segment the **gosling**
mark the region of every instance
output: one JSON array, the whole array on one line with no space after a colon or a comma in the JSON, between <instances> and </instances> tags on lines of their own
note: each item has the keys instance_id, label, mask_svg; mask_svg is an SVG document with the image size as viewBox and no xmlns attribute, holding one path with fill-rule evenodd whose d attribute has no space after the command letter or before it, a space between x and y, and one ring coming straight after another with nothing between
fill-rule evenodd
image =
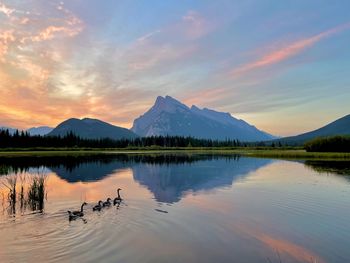
<instances>
[{"instance_id":1,"label":"gosling","mask_svg":"<svg viewBox=\"0 0 350 263\"><path fill-rule=\"evenodd\" d=\"M104 203L100 200L97 205L96 205L92 208L94 212L95 211L101 211L103 204Z\"/></svg>"},{"instance_id":2,"label":"gosling","mask_svg":"<svg viewBox=\"0 0 350 263\"><path fill-rule=\"evenodd\" d=\"M111 206L111 198L106 198L108 199L104 202L103 203L103 207L107 207Z\"/></svg>"}]
</instances>

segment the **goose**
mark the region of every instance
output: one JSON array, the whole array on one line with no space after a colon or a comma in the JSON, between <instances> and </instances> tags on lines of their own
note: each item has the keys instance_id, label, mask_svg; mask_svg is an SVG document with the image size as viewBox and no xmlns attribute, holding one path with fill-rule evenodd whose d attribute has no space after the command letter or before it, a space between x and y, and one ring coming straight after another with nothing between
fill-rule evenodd
<instances>
[{"instance_id":1,"label":"goose","mask_svg":"<svg viewBox=\"0 0 350 263\"><path fill-rule=\"evenodd\" d=\"M100 211L102 208L103 204L104 203L100 200L97 205L96 204L93 208L93 211Z\"/></svg>"},{"instance_id":2,"label":"goose","mask_svg":"<svg viewBox=\"0 0 350 263\"><path fill-rule=\"evenodd\" d=\"M88 204L85 201L81 206L81 210L79 211L67 211L69 215L69 219L72 220L76 219L76 218L84 216L83 209L84 206Z\"/></svg>"},{"instance_id":3,"label":"goose","mask_svg":"<svg viewBox=\"0 0 350 263\"><path fill-rule=\"evenodd\" d=\"M117 194L118 196L114 199L113 204L116 205L116 204L121 202L122 200L121 196L120 195L120 191L123 189L118 188L117 190Z\"/></svg>"},{"instance_id":4,"label":"goose","mask_svg":"<svg viewBox=\"0 0 350 263\"><path fill-rule=\"evenodd\" d=\"M106 198L108 199L104 202L103 203L103 207L110 206L111 204L111 198Z\"/></svg>"}]
</instances>

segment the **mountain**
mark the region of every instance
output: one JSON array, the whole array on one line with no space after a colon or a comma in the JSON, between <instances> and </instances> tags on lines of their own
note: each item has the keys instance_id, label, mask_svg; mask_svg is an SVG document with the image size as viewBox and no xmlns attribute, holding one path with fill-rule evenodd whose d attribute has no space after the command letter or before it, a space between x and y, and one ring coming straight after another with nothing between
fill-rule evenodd
<instances>
[{"instance_id":1,"label":"mountain","mask_svg":"<svg viewBox=\"0 0 350 263\"><path fill-rule=\"evenodd\" d=\"M63 136L72 131L74 134L83 138L91 139L108 138L114 139L116 140L124 138L135 138L138 136L128 129L115 126L97 119L93 119L87 118L81 119L71 118L61 123L48 134L48 136Z\"/></svg>"},{"instance_id":2,"label":"mountain","mask_svg":"<svg viewBox=\"0 0 350 263\"><path fill-rule=\"evenodd\" d=\"M0 130L6 130L4 131L8 130L10 134L14 134L16 130L15 128L7 127L3 127L5 126L1 127L0 126Z\"/></svg>"},{"instance_id":3,"label":"mountain","mask_svg":"<svg viewBox=\"0 0 350 263\"><path fill-rule=\"evenodd\" d=\"M28 129L27 132L32 136L38 135L43 136L49 133L53 130L53 128L46 126L41 126L39 127L33 127Z\"/></svg>"},{"instance_id":4,"label":"mountain","mask_svg":"<svg viewBox=\"0 0 350 263\"><path fill-rule=\"evenodd\" d=\"M53 130L53 128L46 126L42 126L38 127L33 127L22 131L27 131L31 136L38 135L39 135L43 136L47 134ZM10 134L14 134L17 129L16 128L4 127L0 127L0 130L9 130ZM20 132L23 130L19 129L17 130Z\"/></svg>"},{"instance_id":5,"label":"mountain","mask_svg":"<svg viewBox=\"0 0 350 263\"><path fill-rule=\"evenodd\" d=\"M301 134L296 136L286 137L277 140L290 145L300 145L304 143L309 140L313 139L317 137L333 136L338 135L350 135L350 114L349 114L330 123L316 130Z\"/></svg>"},{"instance_id":6,"label":"mountain","mask_svg":"<svg viewBox=\"0 0 350 263\"><path fill-rule=\"evenodd\" d=\"M277 138L262 131L242 120L236 119L228 113L220 112L205 108L201 109L194 105L190 108L170 96L163 97L159 96L156 100L155 104L144 114L138 118L134 120L132 131L141 136L165 135L176 136L190 136L198 138L225 140L223 139L237 139L243 141L262 141Z\"/></svg>"}]
</instances>

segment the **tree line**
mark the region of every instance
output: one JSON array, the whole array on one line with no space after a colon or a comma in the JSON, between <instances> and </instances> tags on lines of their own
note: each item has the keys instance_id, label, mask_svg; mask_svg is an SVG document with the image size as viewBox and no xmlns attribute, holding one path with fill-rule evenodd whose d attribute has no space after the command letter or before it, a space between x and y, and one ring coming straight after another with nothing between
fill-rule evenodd
<instances>
[{"instance_id":1,"label":"tree line","mask_svg":"<svg viewBox=\"0 0 350 263\"><path fill-rule=\"evenodd\" d=\"M80 148L129 148L133 147L137 148L157 146L160 147L245 147L249 144L236 140L227 139L225 140L199 139L191 137L175 136L159 136L143 137L132 139L125 139L115 140L107 138L99 139L88 139L79 137L72 132L68 132L65 136L32 136L27 132L17 130L12 134L7 130L0 130L0 148L23 148L46 147L67 148L71 148L75 147Z\"/></svg>"},{"instance_id":2,"label":"tree line","mask_svg":"<svg viewBox=\"0 0 350 263\"><path fill-rule=\"evenodd\" d=\"M350 152L350 137L348 136L332 136L334 137L329 137L317 138L305 143L304 148L309 152Z\"/></svg>"}]
</instances>

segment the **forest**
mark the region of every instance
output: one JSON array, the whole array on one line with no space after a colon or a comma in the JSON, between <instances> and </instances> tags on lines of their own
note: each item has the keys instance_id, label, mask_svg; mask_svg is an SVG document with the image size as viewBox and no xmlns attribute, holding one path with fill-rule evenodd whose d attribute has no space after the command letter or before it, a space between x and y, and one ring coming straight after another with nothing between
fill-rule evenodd
<instances>
[{"instance_id":1,"label":"forest","mask_svg":"<svg viewBox=\"0 0 350 263\"><path fill-rule=\"evenodd\" d=\"M330 137L322 137L314 139L308 142L304 145L304 148L309 152L350 152L350 137L348 136L334 136Z\"/></svg>"},{"instance_id":2,"label":"forest","mask_svg":"<svg viewBox=\"0 0 350 263\"><path fill-rule=\"evenodd\" d=\"M126 139L114 140L106 138L100 139L91 139L81 138L70 132L63 136L31 136L26 132L21 132L17 131L12 134L7 130L2 130L0 133L0 148L25 148L46 147L69 148L139 148L155 146L162 147L242 147L247 146L247 143L240 142L239 140L225 140L223 141L207 139L197 139L192 137L172 136L155 136L132 139Z\"/></svg>"}]
</instances>

